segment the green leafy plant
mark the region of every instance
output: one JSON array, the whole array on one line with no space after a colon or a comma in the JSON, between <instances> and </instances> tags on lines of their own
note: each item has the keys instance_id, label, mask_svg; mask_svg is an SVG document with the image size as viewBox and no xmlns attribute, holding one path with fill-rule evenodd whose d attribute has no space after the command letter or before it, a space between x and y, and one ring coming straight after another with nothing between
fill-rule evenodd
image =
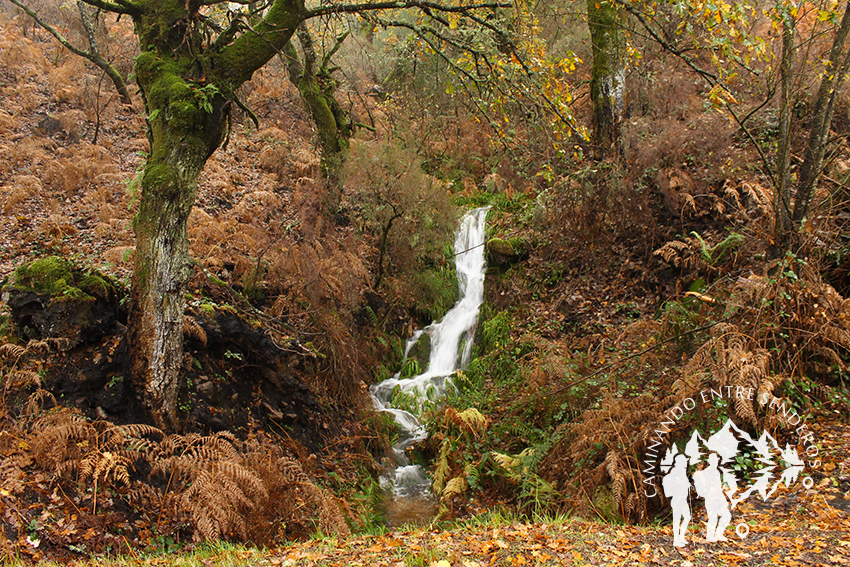
<instances>
[{"instance_id":1,"label":"green leafy plant","mask_svg":"<svg viewBox=\"0 0 850 567\"><path fill-rule=\"evenodd\" d=\"M214 110L212 102L215 97L221 94L221 92L217 85L210 83L202 87L193 87L192 90L196 99L197 99L202 110L208 114L212 114Z\"/></svg>"}]
</instances>

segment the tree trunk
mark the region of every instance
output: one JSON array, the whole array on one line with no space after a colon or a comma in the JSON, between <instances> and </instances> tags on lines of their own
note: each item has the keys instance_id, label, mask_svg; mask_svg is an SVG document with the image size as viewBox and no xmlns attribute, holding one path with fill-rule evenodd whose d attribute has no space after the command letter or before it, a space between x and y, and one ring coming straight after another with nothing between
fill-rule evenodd
<instances>
[{"instance_id":1,"label":"tree trunk","mask_svg":"<svg viewBox=\"0 0 850 567\"><path fill-rule=\"evenodd\" d=\"M348 147L348 140L353 133L353 129L347 113L342 109L335 97L336 83L328 66L330 58L345 37L339 39L336 47L318 64L311 36L303 23L296 32L304 58L300 58L292 42L288 43L284 50L291 81L298 89L310 113L317 130L321 151L321 170L327 181L327 189L323 204L327 212L335 213L339 206L341 195L338 175L343 153Z\"/></svg>"},{"instance_id":2,"label":"tree trunk","mask_svg":"<svg viewBox=\"0 0 850 567\"><path fill-rule=\"evenodd\" d=\"M137 80L143 95L148 113L151 153L142 175L140 209L134 221L136 239L130 324L133 382L145 408L159 427L171 430L180 428L181 424L177 403L183 360L183 316L188 275L188 218L197 194L197 181L207 159L221 142L226 127L229 102L215 89L184 78L192 76L194 66L189 60L183 61L145 51L136 60Z\"/></svg>"},{"instance_id":3,"label":"tree trunk","mask_svg":"<svg viewBox=\"0 0 850 567\"><path fill-rule=\"evenodd\" d=\"M587 5L588 23L591 36L593 60L590 91L593 108L593 140L597 160L610 155L619 155L621 151L620 140L620 125L625 108L625 38L620 21L621 15L619 7L614 0L588 0Z\"/></svg>"},{"instance_id":4,"label":"tree trunk","mask_svg":"<svg viewBox=\"0 0 850 567\"><path fill-rule=\"evenodd\" d=\"M790 238L792 228L791 189L790 169L791 149L791 92L793 80L792 74L793 70L795 39L795 19L787 10L783 15L782 50L782 57L780 65L780 88L779 143L776 162L776 182L774 247L776 251L771 255L776 256L783 253Z\"/></svg>"},{"instance_id":5,"label":"tree trunk","mask_svg":"<svg viewBox=\"0 0 850 567\"><path fill-rule=\"evenodd\" d=\"M850 54L845 47L847 36L850 31L850 3L848 3L833 42L830 53L829 66L824 72L814 103L810 133L798 179L793 215L794 223L799 224L807 217L810 205L822 167L826 144L832 120L835 103L840 86L847 72Z\"/></svg>"}]
</instances>

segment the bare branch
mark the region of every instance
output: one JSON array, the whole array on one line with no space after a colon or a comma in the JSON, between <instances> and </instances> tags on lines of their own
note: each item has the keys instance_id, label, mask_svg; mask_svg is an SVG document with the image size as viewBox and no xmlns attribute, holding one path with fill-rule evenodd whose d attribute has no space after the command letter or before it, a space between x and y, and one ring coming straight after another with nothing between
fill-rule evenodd
<instances>
[{"instance_id":1,"label":"bare branch","mask_svg":"<svg viewBox=\"0 0 850 567\"><path fill-rule=\"evenodd\" d=\"M89 53L73 45L60 33L53 27L40 18L38 14L26 5L18 0L8 0L11 2L22 10L28 15L41 27L52 35L61 44L75 54L85 58L89 58Z\"/></svg>"},{"instance_id":2,"label":"bare branch","mask_svg":"<svg viewBox=\"0 0 850 567\"><path fill-rule=\"evenodd\" d=\"M102 70L112 81L124 105L133 105L124 79L115 67L104 58L100 51L96 37L95 28L91 21L88 11L88 7L83 0L77 0L77 5L81 20L87 35L90 48L90 53L86 57Z\"/></svg>"},{"instance_id":3,"label":"bare branch","mask_svg":"<svg viewBox=\"0 0 850 567\"><path fill-rule=\"evenodd\" d=\"M431 10L439 12L467 14L478 9L487 9L510 8L514 5L509 2L489 2L459 6L450 6L425 0L400 0L398 1L368 2L363 3L328 5L319 7L308 11L307 17L310 18L327 15L345 13L355 13L368 11L413 8L417 8L424 11Z\"/></svg>"},{"instance_id":4,"label":"bare branch","mask_svg":"<svg viewBox=\"0 0 850 567\"><path fill-rule=\"evenodd\" d=\"M78 0L77 4L83 26L87 34L89 45L88 51L73 45L57 30L45 21L33 10L19 0L9 0L25 12L42 28L52 35L62 45L75 54L88 60L99 68L110 77L124 104L128 105L132 104L124 79L112 65L102 57L98 46L94 29L86 11L85 0Z\"/></svg>"},{"instance_id":5,"label":"bare branch","mask_svg":"<svg viewBox=\"0 0 850 567\"><path fill-rule=\"evenodd\" d=\"M139 6L127 0L116 0L115 2L111 2L104 0L81 0L89 5L99 8L106 11L115 13L133 15L139 14L142 10Z\"/></svg>"}]
</instances>

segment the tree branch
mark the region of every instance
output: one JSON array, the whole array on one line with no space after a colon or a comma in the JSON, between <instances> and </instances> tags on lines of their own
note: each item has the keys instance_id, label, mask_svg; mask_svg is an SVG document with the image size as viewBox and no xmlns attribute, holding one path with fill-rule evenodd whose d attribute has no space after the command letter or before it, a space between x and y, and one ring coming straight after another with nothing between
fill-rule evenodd
<instances>
[{"instance_id":1,"label":"tree branch","mask_svg":"<svg viewBox=\"0 0 850 567\"><path fill-rule=\"evenodd\" d=\"M310 18L328 15L346 13L354 13L368 11L413 8L418 8L424 11L429 10L465 14L477 9L511 8L514 4L507 2L488 2L463 6L448 6L438 3L425 0L399 0L397 1L389 1L331 5L322 6L308 11L306 16Z\"/></svg>"},{"instance_id":2,"label":"tree branch","mask_svg":"<svg viewBox=\"0 0 850 567\"><path fill-rule=\"evenodd\" d=\"M131 15L132 16L141 13L141 7L127 0L116 0L115 2L111 2L104 0L81 0L89 5L102 9L109 12Z\"/></svg>"},{"instance_id":3,"label":"tree branch","mask_svg":"<svg viewBox=\"0 0 850 567\"><path fill-rule=\"evenodd\" d=\"M239 36L230 44L222 48L218 61L225 76L233 90L251 78L254 72L268 62L274 55L279 54L295 32L297 28L308 16L303 0L275 0L262 21L254 27L248 27L248 32Z\"/></svg>"},{"instance_id":4,"label":"tree branch","mask_svg":"<svg viewBox=\"0 0 850 567\"><path fill-rule=\"evenodd\" d=\"M82 49L78 48L72 44L54 28L39 17L39 15L29 7L18 0L8 0L21 9L28 15L41 27L52 35L61 44L73 53L90 60L90 54Z\"/></svg>"},{"instance_id":5,"label":"tree branch","mask_svg":"<svg viewBox=\"0 0 850 567\"><path fill-rule=\"evenodd\" d=\"M62 45L75 54L88 60L99 68L110 77L124 104L128 105L132 104L124 79L116 69L107 61L103 58L98 47L94 28L85 10L84 0L78 0L77 4L83 26L86 32L89 43L89 52L73 45L57 30L39 17L37 13L19 0L9 0L26 13L42 28L49 33Z\"/></svg>"},{"instance_id":6,"label":"tree branch","mask_svg":"<svg viewBox=\"0 0 850 567\"><path fill-rule=\"evenodd\" d=\"M98 45L96 35L95 28L90 19L87 6L83 0L77 0L77 5L81 20L87 35L90 48L90 54L86 57L105 72L112 81L121 99L122 103L129 106L132 102L124 79L114 66L103 58Z\"/></svg>"}]
</instances>

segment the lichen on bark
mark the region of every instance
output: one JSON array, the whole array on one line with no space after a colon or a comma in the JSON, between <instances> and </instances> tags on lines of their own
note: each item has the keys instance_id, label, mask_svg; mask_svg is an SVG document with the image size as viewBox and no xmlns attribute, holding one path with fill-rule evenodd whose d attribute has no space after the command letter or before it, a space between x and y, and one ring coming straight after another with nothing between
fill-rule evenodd
<instances>
[{"instance_id":1,"label":"lichen on bark","mask_svg":"<svg viewBox=\"0 0 850 567\"><path fill-rule=\"evenodd\" d=\"M625 109L625 37L621 24L621 11L615 0L587 0L588 23L591 35L593 59L590 90L593 109L593 139L597 159L613 153L618 154L620 150L620 125Z\"/></svg>"}]
</instances>

